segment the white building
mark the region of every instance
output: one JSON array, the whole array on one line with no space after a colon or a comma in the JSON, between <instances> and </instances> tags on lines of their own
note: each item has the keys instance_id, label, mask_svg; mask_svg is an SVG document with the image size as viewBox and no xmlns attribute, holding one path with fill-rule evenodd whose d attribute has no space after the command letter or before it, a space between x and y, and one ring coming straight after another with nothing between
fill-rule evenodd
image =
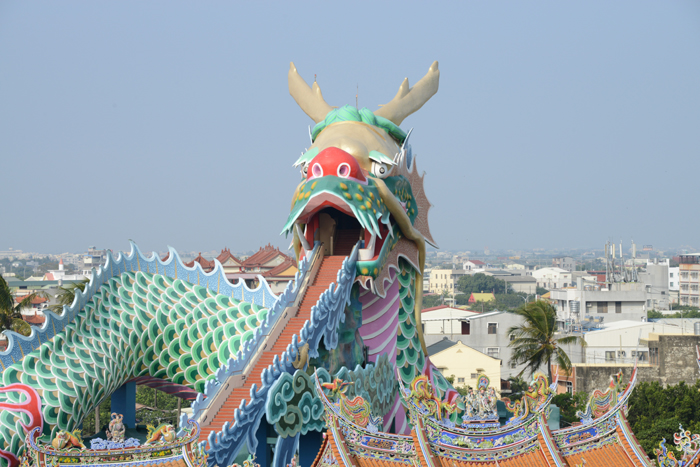
<instances>
[{"instance_id":1,"label":"white building","mask_svg":"<svg viewBox=\"0 0 700 467\"><path fill-rule=\"evenodd\" d=\"M471 271L472 273L479 272L483 272L487 266L483 261L473 259L475 260L469 260L464 262L462 266L464 270Z\"/></svg>"},{"instance_id":2,"label":"white building","mask_svg":"<svg viewBox=\"0 0 700 467\"><path fill-rule=\"evenodd\" d=\"M64 268L63 258L59 262L59 266L58 270L50 270L44 275L42 280L49 281L59 281L59 285L64 281L77 281L82 280L86 278L91 277L91 271L85 271L81 274L67 274Z\"/></svg>"},{"instance_id":3,"label":"white building","mask_svg":"<svg viewBox=\"0 0 700 467\"><path fill-rule=\"evenodd\" d=\"M572 273L564 269L555 267L549 267L536 270L532 272L532 277L536 278L536 286L549 290L570 287L572 283Z\"/></svg>"},{"instance_id":4,"label":"white building","mask_svg":"<svg viewBox=\"0 0 700 467\"><path fill-rule=\"evenodd\" d=\"M500 376L505 379L518 375L525 367L525 365L515 366L510 363L512 349L509 345L512 339L508 333L510 327L520 325L523 321L522 317L513 313L499 311L495 311L482 314L464 311L473 315L458 316L457 311L451 321L439 325L443 328L443 333L435 333L431 331L439 331L439 327L422 318L424 329L424 337L427 347L446 338L452 341L458 341L490 357L502 360L503 366Z\"/></svg>"},{"instance_id":5,"label":"white building","mask_svg":"<svg viewBox=\"0 0 700 467\"><path fill-rule=\"evenodd\" d=\"M669 259L661 260L655 259L653 260L647 260L646 267L646 271L638 273L639 280L645 284L647 295L647 309L662 310L662 311L669 310L670 306L668 282L669 283Z\"/></svg>"},{"instance_id":6,"label":"white building","mask_svg":"<svg viewBox=\"0 0 700 467\"><path fill-rule=\"evenodd\" d=\"M585 321L592 319L597 319L606 323L626 320L640 322L646 319L647 303L646 286L641 282L631 283L591 284L581 280L575 288L558 289L550 291L550 299L557 309L557 320L567 329L571 326L579 326Z\"/></svg>"},{"instance_id":7,"label":"white building","mask_svg":"<svg viewBox=\"0 0 700 467\"><path fill-rule=\"evenodd\" d=\"M676 292L676 295L680 288L680 276L679 278L680 268L678 267L668 267L668 286L669 292Z\"/></svg>"},{"instance_id":8,"label":"white building","mask_svg":"<svg viewBox=\"0 0 700 467\"><path fill-rule=\"evenodd\" d=\"M673 334L681 334L683 330L677 325L658 322L620 321L604 325L604 329L585 333L584 338L587 344L585 348L585 363L590 364L602 363L633 364L637 358L640 363L649 363L649 350L645 340L648 339L650 333Z\"/></svg>"},{"instance_id":9,"label":"white building","mask_svg":"<svg viewBox=\"0 0 700 467\"><path fill-rule=\"evenodd\" d=\"M477 312L455 308L444 305L424 310L421 314L421 320L424 334L441 335L453 338L449 336L462 335L466 330L465 326L467 318L480 314Z\"/></svg>"}]
</instances>

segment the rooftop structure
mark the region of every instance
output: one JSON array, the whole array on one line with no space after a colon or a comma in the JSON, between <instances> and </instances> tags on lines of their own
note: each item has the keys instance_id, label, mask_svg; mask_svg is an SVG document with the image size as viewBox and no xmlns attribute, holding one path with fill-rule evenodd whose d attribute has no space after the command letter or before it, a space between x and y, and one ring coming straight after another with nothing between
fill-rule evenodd
<instances>
[{"instance_id":1,"label":"rooftop structure","mask_svg":"<svg viewBox=\"0 0 700 467\"><path fill-rule=\"evenodd\" d=\"M488 378L483 375L474 391L463 399L450 401L441 399L425 376L417 377L408 388L401 384L400 396L408 408L413 428L409 435L397 435L383 431L381 420L374 418L369 404L360 395L351 398L333 389L342 386L343 382L321 384L316 379L316 390L323 403L328 427L323 444L312 467L402 467L406 465L428 467L510 467L517 466L540 467L585 465L589 467L607 466L628 467L652 465L632 433L626 419L627 403L636 381L635 372L627 385L618 376L606 390L591 398L585 411L580 413L581 426L553 430L549 428L546 416L557 382L550 386L544 375L538 374L521 401L506 406L514 414L503 426L499 423L495 393L488 388Z\"/></svg>"}]
</instances>

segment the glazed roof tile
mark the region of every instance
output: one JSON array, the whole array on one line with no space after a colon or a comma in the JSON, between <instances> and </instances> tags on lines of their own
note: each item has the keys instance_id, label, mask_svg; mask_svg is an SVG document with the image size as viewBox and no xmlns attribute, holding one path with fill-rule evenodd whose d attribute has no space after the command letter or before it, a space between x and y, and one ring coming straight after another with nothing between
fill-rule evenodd
<instances>
[{"instance_id":1,"label":"glazed roof tile","mask_svg":"<svg viewBox=\"0 0 700 467\"><path fill-rule=\"evenodd\" d=\"M286 259L279 265L270 270L263 273L262 276L267 277L271 277L281 275L285 271L291 267L295 267L294 261L290 258ZM293 273L291 276L287 275L289 277L293 277L294 275Z\"/></svg>"},{"instance_id":2,"label":"glazed roof tile","mask_svg":"<svg viewBox=\"0 0 700 467\"><path fill-rule=\"evenodd\" d=\"M48 300L45 298L39 297L35 297L31 302L31 304L40 304L45 302ZM19 303L27 296L20 296L15 298L16 302Z\"/></svg>"},{"instance_id":3,"label":"glazed roof tile","mask_svg":"<svg viewBox=\"0 0 700 467\"><path fill-rule=\"evenodd\" d=\"M35 325L39 325L44 323L46 319L44 316L23 316L24 321L28 323L29 324Z\"/></svg>"},{"instance_id":4,"label":"glazed roof tile","mask_svg":"<svg viewBox=\"0 0 700 467\"><path fill-rule=\"evenodd\" d=\"M259 267L266 264L277 256L281 256L285 259L291 260L291 258L281 252L278 248L274 247L270 244L259 249L259 251L243 261L243 265L248 268L253 267Z\"/></svg>"},{"instance_id":5,"label":"glazed roof tile","mask_svg":"<svg viewBox=\"0 0 700 467\"><path fill-rule=\"evenodd\" d=\"M483 462L479 462L463 461L441 457L438 457L441 466L444 467L550 467L541 450L536 450L514 457L506 459L501 459L497 461ZM552 463L551 465L556 465Z\"/></svg>"},{"instance_id":6,"label":"glazed roof tile","mask_svg":"<svg viewBox=\"0 0 700 467\"><path fill-rule=\"evenodd\" d=\"M228 248L224 248L221 253L217 258L218 261L222 264L224 264L228 259L232 259L241 266L244 262L234 256Z\"/></svg>"},{"instance_id":7,"label":"glazed roof tile","mask_svg":"<svg viewBox=\"0 0 700 467\"><path fill-rule=\"evenodd\" d=\"M585 465L590 466L609 467L633 467L641 464L633 463L626 453L624 448L618 444L609 444L604 446L577 453L573 455L566 457L566 461L569 466Z\"/></svg>"}]
</instances>

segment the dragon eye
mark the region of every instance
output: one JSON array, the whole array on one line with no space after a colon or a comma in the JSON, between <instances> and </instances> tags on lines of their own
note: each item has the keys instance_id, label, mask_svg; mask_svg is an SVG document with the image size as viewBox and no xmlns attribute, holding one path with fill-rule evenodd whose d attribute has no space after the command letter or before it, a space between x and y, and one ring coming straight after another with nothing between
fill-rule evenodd
<instances>
[{"instance_id":1,"label":"dragon eye","mask_svg":"<svg viewBox=\"0 0 700 467\"><path fill-rule=\"evenodd\" d=\"M384 178L388 176L390 169L386 164L378 162L373 161L372 163L371 172L375 177L380 178Z\"/></svg>"},{"instance_id":2,"label":"dragon eye","mask_svg":"<svg viewBox=\"0 0 700 467\"><path fill-rule=\"evenodd\" d=\"M345 178L349 177L350 171L350 167L348 163L342 163L338 166L337 173L338 177Z\"/></svg>"}]
</instances>

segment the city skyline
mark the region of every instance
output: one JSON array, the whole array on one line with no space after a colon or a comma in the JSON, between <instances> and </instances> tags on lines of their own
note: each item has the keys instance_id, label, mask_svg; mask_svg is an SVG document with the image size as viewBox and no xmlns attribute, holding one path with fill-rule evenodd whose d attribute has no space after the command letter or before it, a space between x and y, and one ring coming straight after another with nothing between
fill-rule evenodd
<instances>
[{"instance_id":1,"label":"city skyline","mask_svg":"<svg viewBox=\"0 0 700 467\"><path fill-rule=\"evenodd\" d=\"M695 192L680 174L697 171L700 113L700 63L687 59L700 53L700 7L692 2L640 2L522 5L464 4L429 10L419 3L361 6L326 5L302 10L285 3L271 10L256 5L119 2L111 4L5 2L0 8L0 59L6 65L0 75L0 152L3 156L5 199L0 214L18 223L31 215L31 224L2 230L0 249L82 251L89 245L126 251L132 238L143 251L164 251L168 244L181 251L221 249L253 250L269 242L286 250L291 240L279 236L299 174L291 165L308 144L309 121L289 96L285 77L291 60L308 83L316 79L330 105L356 104L374 110L391 99L405 76L414 85L435 59L441 64L440 92L401 127L414 130L411 141L425 179L433 235L442 249L523 249L602 245L609 236L658 245L690 245L700 222L684 204ZM391 18L392 26L377 27L378 18Z\"/></svg>"}]
</instances>

